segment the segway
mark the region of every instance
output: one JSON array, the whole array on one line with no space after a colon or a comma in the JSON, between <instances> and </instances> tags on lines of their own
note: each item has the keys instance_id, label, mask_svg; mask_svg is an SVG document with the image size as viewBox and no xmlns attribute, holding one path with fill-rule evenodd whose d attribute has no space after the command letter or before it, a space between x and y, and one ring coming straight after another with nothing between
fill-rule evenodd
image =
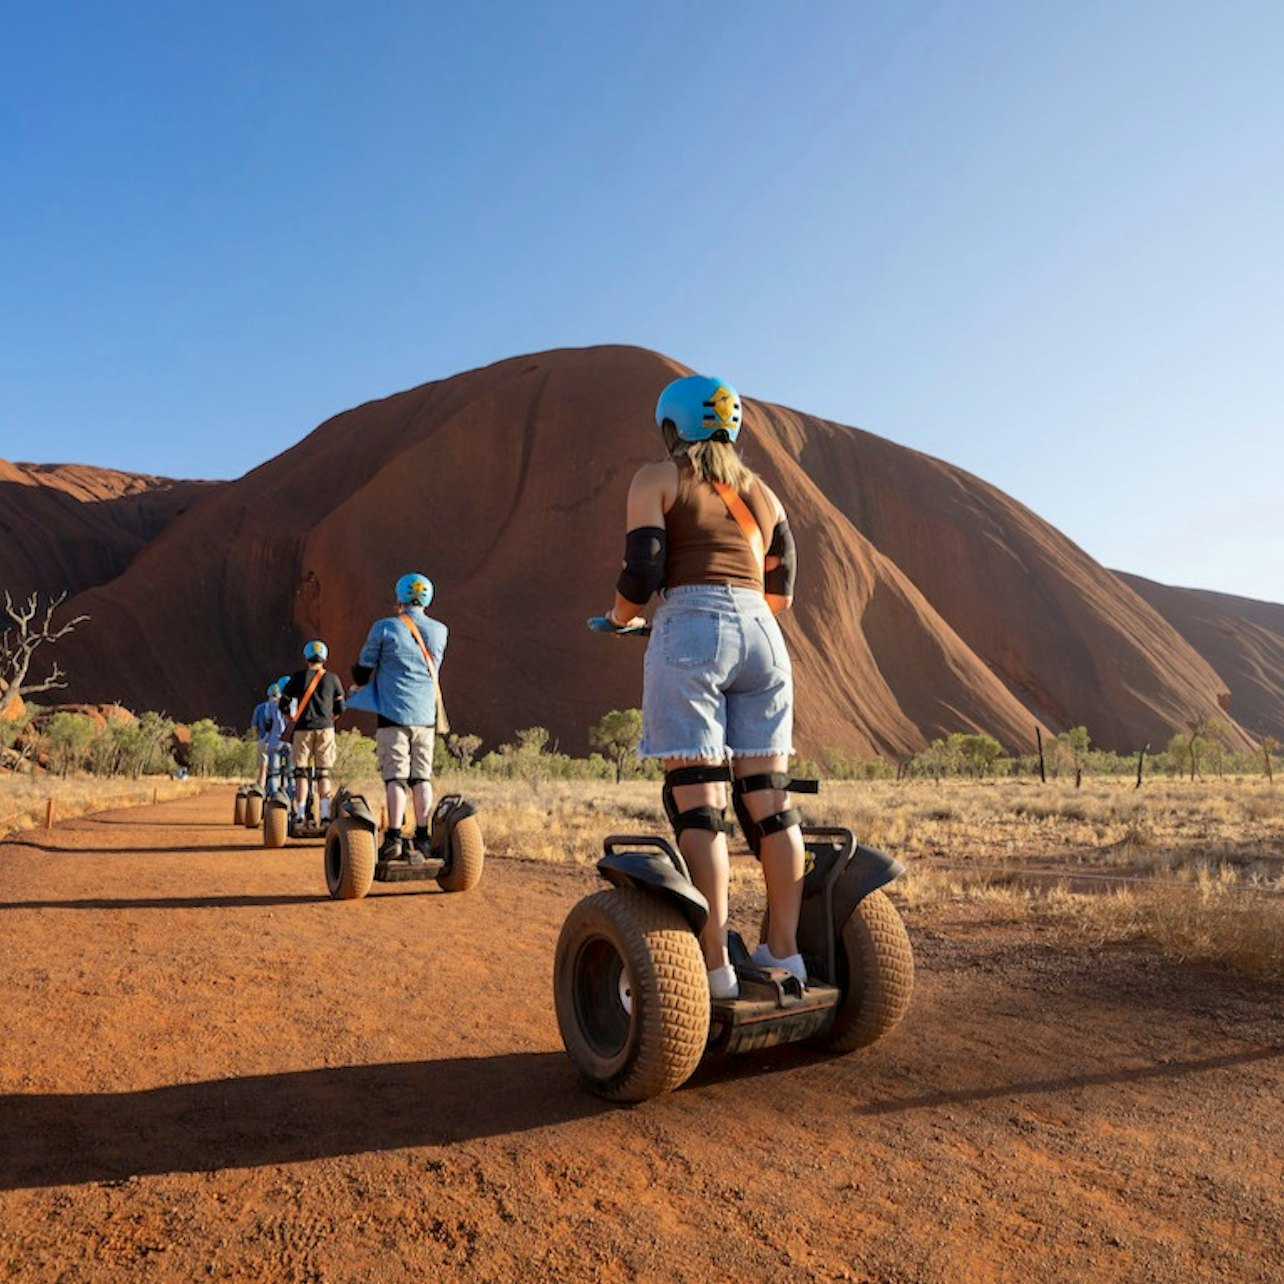
<instances>
[{"instance_id":1,"label":"segway","mask_svg":"<svg viewBox=\"0 0 1284 1284\"><path fill-rule=\"evenodd\" d=\"M286 789L286 773L283 768L277 789L267 797L262 810L263 843L266 848L278 848L284 846L287 838L308 839L320 839L325 837L329 822L319 820L315 768L310 765L306 770L302 820L297 816L293 804L293 794Z\"/></svg>"},{"instance_id":2,"label":"segway","mask_svg":"<svg viewBox=\"0 0 1284 1284\"><path fill-rule=\"evenodd\" d=\"M263 815L264 793L256 784L246 787L244 796L242 814L244 827L251 829L256 828L262 823Z\"/></svg>"},{"instance_id":3,"label":"segway","mask_svg":"<svg viewBox=\"0 0 1284 1284\"><path fill-rule=\"evenodd\" d=\"M706 1056L746 1052L800 1040L840 1054L870 1045L888 1033L906 1013L913 985L913 955L901 918L881 888L904 872L900 862L858 842L848 829L806 825L802 831L808 861L797 941L810 978L805 986L784 969L757 967L738 933L729 932L729 953L741 987L738 999L711 999L698 936L708 916L707 902L694 885L682 856L665 838L619 834L606 838L598 870L612 886L577 903L565 922L557 944L554 979L557 1018L566 1051L592 1091L613 1102L640 1102L681 1086Z\"/></svg>"},{"instance_id":4,"label":"segway","mask_svg":"<svg viewBox=\"0 0 1284 1284\"><path fill-rule=\"evenodd\" d=\"M474 806L457 794L445 795L435 804L430 829L430 854L417 866L404 859L381 860L377 852L378 824L364 796L351 794L342 787L333 802L333 817L325 836L325 874L330 896L335 899L360 899L368 893L373 882L408 882L434 879L444 892L464 892L473 889L480 880L484 862L484 845Z\"/></svg>"},{"instance_id":5,"label":"segway","mask_svg":"<svg viewBox=\"0 0 1284 1284\"><path fill-rule=\"evenodd\" d=\"M250 785L240 785L236 791L234 806L234 826L239 827L245 827L246 797Z\"/></svg>"}]
</instances>

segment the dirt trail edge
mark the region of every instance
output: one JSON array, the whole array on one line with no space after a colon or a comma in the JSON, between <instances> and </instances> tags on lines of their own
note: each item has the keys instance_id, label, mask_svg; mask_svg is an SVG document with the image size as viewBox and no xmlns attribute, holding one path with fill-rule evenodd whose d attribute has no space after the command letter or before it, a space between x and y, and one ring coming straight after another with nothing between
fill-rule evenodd
<instances>
[{"instance_id":1,"label":"dirt trail edge","mask_svg":"<svg viewBox=\"0 0 1284 1284\"><path fill-rule=\"evenodd\" d=\"M978 925L959 915L912 931L920 976L912 1012L892 1036L866 1053L839 1059L787 1048L703 1068L683 1091L634 1109L608 1108L581 1089L559 1043L549 989L555 939L568 908L598 881L591 870L493 859L475 892L446 896L432 884L379 886L362 902L328 900L319 843L265 851L256 832L233 828L231 789L155 806L94 816L0 844L0 1280L393 1280L518 1278L948 1281L1284 1279L1284 996L1279 989L1163 962L1138 948L1066 949L1017 926Z\"/></svg>"}]
</instances>

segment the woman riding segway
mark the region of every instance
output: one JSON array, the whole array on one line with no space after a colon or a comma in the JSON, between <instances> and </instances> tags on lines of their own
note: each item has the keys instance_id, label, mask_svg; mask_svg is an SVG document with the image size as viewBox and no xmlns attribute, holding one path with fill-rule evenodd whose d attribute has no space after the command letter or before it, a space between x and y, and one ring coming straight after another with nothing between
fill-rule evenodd
<instances>
[{"instance_id":1,"label":"woman riding segway","mask_svg":"<svg viewBox=\"0 0 1284 1284\"><path fill-rule=\"evenodd\" d=\"M662 596L645 656L641 755L664 760L664 804L694 882L710 905L700 942L713 999L732 999L740 992L727 944L729 866L726 816L728 784L747 837L762 865L768 898L767 938L753 954L756 965L784 969L806 984L806 971L796 938L802 894L805 856L799 812L787 806L788 760L792 752L793 693L791 664L775 613L790 606L795 578L795 548L784 511L777 496L744 464L735 446L743 422L740 400L730 384L696 374L673 381L662 391L654 414L667 448L667 458L638 469L627 500L626 554L612 609L599 627L626 633L643 627L640 612L657 590Z\"/></svg>"}]
</instances>

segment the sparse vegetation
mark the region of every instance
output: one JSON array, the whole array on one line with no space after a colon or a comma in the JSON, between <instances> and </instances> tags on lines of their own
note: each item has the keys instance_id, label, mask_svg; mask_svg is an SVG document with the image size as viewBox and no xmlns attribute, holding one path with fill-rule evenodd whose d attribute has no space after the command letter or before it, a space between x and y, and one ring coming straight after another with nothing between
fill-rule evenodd
<instances>
[{"instance_id":1,"label":"sparse vegetation","mask_svg":"<svg viewBox=\"0 0 1284 1284\"><path fill-rule=\"evenodd\" d=\"M862 840L905 859L910 872L890 890L913 921L948 923L952 914L980 915L984 921L1029 921L1085 941L1146 940L1171 958L1217 962L1265 978L1284 976L1284 792L1259 777L1190 784L1187 780L1156 781L1150 790L1137 794L1129 778L1087 781L1077 790L1071 776L1047 783L1005 779L830 782L818 799L803 802L810 822L850 826ZM437 783L438 792L463 791L483 809L488 849L498 857L584 864L597 860L607 833L668 832L655 782L495 778L476 772L446 774ZM733 886L756 896L760 880L746 850L734 844Z\"/></svg>"}]
</instances>

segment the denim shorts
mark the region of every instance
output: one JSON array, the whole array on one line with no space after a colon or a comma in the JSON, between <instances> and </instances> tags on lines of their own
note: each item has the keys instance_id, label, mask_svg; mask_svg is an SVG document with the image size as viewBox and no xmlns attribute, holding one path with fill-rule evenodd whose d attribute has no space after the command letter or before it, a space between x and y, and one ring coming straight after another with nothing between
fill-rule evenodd
<instances>
[{"instance_id":1,"label":"denim shorts","mask_svg":"<svg viewBox=\"0 0 1284 1284\"><path fill-rule=\"evenodd\" d=\"M690 585L668 590L655 616L644 664L643 735L639 753L644 757L722 760L729 753L734 757L792 754L793 695L791 666L780 627L762 595L757 590L718 585Z\"/></svg>"}]
</instances>

